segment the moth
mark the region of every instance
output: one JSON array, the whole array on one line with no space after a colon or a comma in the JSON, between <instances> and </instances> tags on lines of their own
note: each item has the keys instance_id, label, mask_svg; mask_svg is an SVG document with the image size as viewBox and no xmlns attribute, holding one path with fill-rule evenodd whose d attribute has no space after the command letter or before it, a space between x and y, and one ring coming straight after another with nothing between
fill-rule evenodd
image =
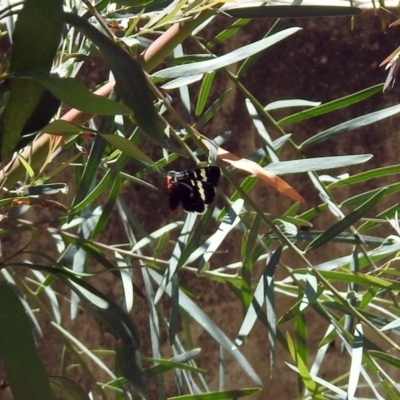
<instances>
[{"instance_id":1,"label":"moth","mask_svg":"<svg viewBox=\"0 0 400 400\"><path fill-rule=\"evenodd\" d=\"M173 211L181 204L184 211L188 212L192 212L200 214L204 213L207 205L211 204L215 196L216 191L216 187L219 181L221 173L219 167L213 166L209 166L207 167L199 168L180 172L170 171L167 175L167 183L169 199L169 207L171 212Z\"/></svg>"}]
</instances>

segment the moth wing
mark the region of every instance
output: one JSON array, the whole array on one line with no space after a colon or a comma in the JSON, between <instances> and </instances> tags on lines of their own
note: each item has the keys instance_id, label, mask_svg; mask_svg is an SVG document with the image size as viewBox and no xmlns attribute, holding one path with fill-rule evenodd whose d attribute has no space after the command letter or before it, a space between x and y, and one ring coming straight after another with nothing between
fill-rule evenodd
<instances>
[{"instance_id":1,"label":"moth wing","mask_svg":"<svg viewBox=\"0 0 400 400\"><path fill-rule=\"evenodd\" d=\"M190 177L203 182L207 182L214 186L217 186L220 176L221 175L220 168L215 166L208 166L210 167L199 168L192 171L189 171L190 175L188 174Z\"/></svg>"},{"instance_id":2,"label":"moth wing","mask_svg":"<svg viewBox=\"0 0 400 400\"><path fill-rule=\"evenodd\" d=\"M205 212L205 205L211 204L215 196L217 185L221 174L219 167L213 166L179 172L169 171L168 187L169 199L169 207L172 212L182 203L183 209L187 212L195 212L201 214Z\"/></svg>"},{"instance_id":3,"label":"moth wing","mask_svg":"<svg viewBox=\"0 0 400 400\"><path fill-rule=\"evenodd\" d=\"M170 211L173 211L178 207L182 197L180 185L173 183L175 184L171 184L168 188L169 202L169 207Z\"/></svg>"},{"instance_id":4,"label":"moth wing","mask_svg":"<svg viewBox=\"0 0 400 400\"><path fill-rule=\"evenodd\" d=\"M209 190L207 193L203 190L204 182L199 181L195 180L188 180L186 181L180 181L179 184L180 188L181 200L183 208L186 212L195 212L200 214L204 213L205 209L205 204L210 204L205 201L209 199Z\"/></svg>"},{"instance_id":5,"label":"moth wing","mask_svg":"<svg viewBox=\"0 0 400 400\"><path fill-rule=\"evenodd\" d=\"M213 166L211 166L207 168L206 169L207 182L209 182L212 186L216 187L218 184L220 178L221 172L219 167Z\"/></svg>"},{"instance_id":6,"label":"moth wing","mask_svg":"<svg viewBox=\"0 0 400 400\"><path fill-rule=\"evenodd\" d=\"M198 184L200 193L202 194L202 196L204 203L208 205L208 204L212 203L213 200L215 196L216 190L215 186L207 181L208 182L200 182L199 180Z\"/></svg>"}]
</instances>

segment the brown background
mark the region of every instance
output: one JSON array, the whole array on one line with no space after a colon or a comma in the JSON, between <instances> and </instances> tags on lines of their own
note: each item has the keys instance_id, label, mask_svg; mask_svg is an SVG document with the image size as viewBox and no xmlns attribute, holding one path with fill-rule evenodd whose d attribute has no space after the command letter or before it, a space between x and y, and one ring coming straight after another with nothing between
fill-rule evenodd
<instances>
[{"instance_id":1,"label":"brown background","mask_svg":"<svg viewBox=\"0 0 400 400\"><path fill-rule=\"evenodd\" d=\"M387 73L378 65L399 45L399 27L384 31L373 12L366 12L355 18L355 27L352 31L349 18L328 18L289 20L286 27L299 26L304 29L266 51L244 77L243 83L263 105L274 101L293 98L327 102L384 81ZM311 157L370 153L375 157L367 163L344 171L336 170L331 173L355 172L398 163L398 116L307 149L306 156ZM270 354L266 329L259 324L241 349L263 381L264 391L256 399L298 399L297 376L284 364L291 359L280 346L278 350L275 371L270 371ZM211 138L231 129L233 137L223 146L239 155L245 156L260 147L261 143L245 108L243 99L227 78L219 73L216 83L214 98L218 97L227 87L232 87L232 96L217 118L212 120L201 132ZM198 305L234 340L243 318L240 301L225 287L188 273L182 273L180 281L198 295ZM361 115L396 104L400 88L399 84L392 89L351 107L286 128L297 144L322 130ZM172 217L166 212L165 199L157 192L141 187L130 186L124 189L125 200L149 232L167 222L177 218L179 214ZM68 322L69 306L66 301L62 306L64 323L90 348L112 347L112 339L98 330L95 320L84 310L74 322ZM197 364L208 371L205 378L213 391L218 389L219 347L199 325L193 324L193 333L196 345L203 350ZM262 38L273 22L266 20L251 21L243 32L217 48L215 53L222 54ZM61 340L56 333L44 326L44 337L40 341L41 353L50 374L59 374ZM260 183L252 194L258 205L268 213L281 214L292 202ZM349 357L340 353L340 344L331 348L319 376L329 380L349 370ZM132 315L139 328L143 343L142 354L151 355L146 303L137 297ZM248 376L227 355L226 376L226 387L230 389L255 386ZM307 199L305 210L318 202L318 197L305 174L284 177ZM315 351L326 330L327 323L314 314L307 314L310 341L309 346ZM232 235L222 248L229 253L214 260L212 268L238 259L241 235ZM104 293L117 301L120 288L110 275L102 274L93 283ZM311 256L313 262L318 263L350 252L350 247L327 246ZM119 223L111 224L102 240L115 244L124 236ZM283 315L296 300L277 295L276 300L278 317ZM211 39L228 22L220 16L206 32ZM173 373L165 376L168 397L173 395ZM89 381L82 372L76 371L73 376L86 388ZM280 160L289 160L297 157L291 150L285 150L280 156ZM332 222L332 218L315 220L315 228L320 228ZM348 197L351 189L357 193L368 188L364 186L348 189L339 196ZM296 260L286 259L286 263L293 269L301 267ZM292 332L293 326L289 323L279 327L283 333ZM190 167L186 159L173 164L177 168ZM394 196L382 203L381 208L398 202ZM228 194L233 191L224 180L220 188ZM277 281L285 278L285 270L277 270ZM196 52L195 44L187 43L188 51ZM267 126L272 137L277 138L279 134ZM140 284L140 271L134 274ZM394 232L380 232L385 236ZM37 219L42 217L35 214L32 218ZM9 237L9 243L17 239ZM168 307L168 299L163 304ZM191 93L195 95L196 86ZM154 390L151 395L156 398ZM258 271L254 271L256 279Z\"/></svg>"}]
</instances>

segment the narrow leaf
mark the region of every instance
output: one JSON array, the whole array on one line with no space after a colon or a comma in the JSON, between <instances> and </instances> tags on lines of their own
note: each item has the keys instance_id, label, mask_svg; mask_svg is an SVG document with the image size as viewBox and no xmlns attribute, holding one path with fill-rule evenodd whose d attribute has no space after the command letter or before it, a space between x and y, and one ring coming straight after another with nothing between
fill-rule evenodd
<instances>
[{"instance_id":1,"label":"narrow leaf","mask_svg":"<svg viewBox=\"0 0 400 400\"><path fill-rule=\"evenodd\" d=\"M358 386L359 379L361 371L362 366L363 346L363 330L361 324L357 324L355 328L354 335L354 341L352 351L351 360L351 364L349 376L348 388L347 390L348 400L354 399L354 395Z\"/></svg>"},{"instance_id":2,"label":"narrow leaf","mask_svg":"<svg viewBox=\"0 0 400 400\"><path fill-rule=\"evenodd\" d=\"M309 251L314 250L319 247L331 240L358 221L377 204L384 195L387 189L385 188L374 195L368 200L363 204L348 215L337 223L328 229L318 237L306 248L305 252Z\"/></svg>"},{"instance_id":3,"label":"narrow leaf","mask_svg":"<svg viewBox=\"0 0 400 400\"><path fill-rule=\"evenodd\" d=\"M189 240L189 237L193 229L194 223L195 225L197 215L193 213L188 213L186 220L179 237L174 248L169 264L164 273L163 279L158 289L154 299L154 304L157 304L170 282L172 278L175 274L179 267L183 265L187 261L181 256L185 246Z\"/></svg>"},{"instance_id":4,"label":"narrow leaf","mask_svg":"<svg viewBox=\"0 0 400 400\"><path fill-rule=\"evenodd\" d=\"M372 196L384 189L386 189L385 196L395 193L399 192L400 190L400 183L396 183L382 187L379 187L375 189L368 191L362 193L351 197L347 199L340 204L340 207L348 207L357 206L368 200Z\"/></svg>"},{"instance_id":5,"label":"narrow leaf","mask_svg":"<svg viewBox=\"0 0 400 400\"><path fill-rule=\"evenodd\" d=\"M238 399L242 397L249 396L256 394L262 391L262 388L247 388L243 389L231 390L225 391L204 393L198 395L194 394L188 395L183 395L175 397L169 397L168 400L227 400L231 399L234 400Z\"/></svg>"},{"instance_id":6,"label":"narrow leaf","mask_svg":"<svg viewBox=\"0 0 400 400\"><path fill-rule=\"evenodd\" d=\"M180 306L201 326L231 355L233 359L235 359L243 370L256 384L260 385L263 383L252 367L241 353L237 350L232 350L234 346L230 339L225 334L204 312L204 311L191 300L188 295L180 291L179 298L180 296ZM148 268L149 273L158 284L161 284L162 277L154 271ZM167 287L165 291L168 295L171 295L170 287Z\"/></svg>"},{"instance_id":7,"label":"narrow leaf","mask_svg":"<svg viewBox=\"0 0 400 400\"><path fill-rule=\"evenodd\" d=\"M50 71L60 41L63 25L63 2L59 0L50 1L46 0L31 0L25 2L21 11L19 11L12 40L12 47L9 72L10 76L22 74L27 71ZM13 151L17 145L24 127L34 112L44 93L44 87L35 81L28 81L16 77L10 80L11 86L9 100L0 118L0 159L3 159ZM38 29L38 21L40 21L40 29Z\"/></svg>"},{"instance_id":8,"label":"narrow leaf","mask_svg":"<svg viewBox=\"0 0 400 400\"><path fill-rule=\"evenodd\" d=\"M62 120L55 120L50 123L43 128L43 132L50 134L59 135L74 135L79 134L87 130L83 127L81 127L70 122Z\"/></svg>"},{"instance_id":9,"label":"narrow leaf","mask_svg":"<svg viewBox=\"0 0 400 400\"><path fill-rule=\"evenodd\" d=\"M197 116L201 115L204 109L206 102L208 99L212 85L215 76L215 72L208 72L210 73L206 73L202 82L199 93L196 107L195 114Z\"/></svg>"},{"instance_id":10,"label":"narrow leaf","mask_svg":"<svg viewBox=\"0 0 400 400\"><path fill-rule=\"evenodd\" d=\"M196 122L194 126L195 129L200 129L209 121L226 102L230 97L232 93L232 90L233 89L229 88L221 94L201 116Z\"/></svg>"},{"instance_id":11,"label":"narrow leaf","mask_svg":"<svg viewBox=\"0 0 400 400\"><path fill-rule=\"evenodd\" d=\"M52 376L48 379L50 379L50 384L53 391L58 399L67 400L90 400L89 396L86 393L83 388L73 381L64 377L58 376Z\"/></svg>"},{"instance_id":12,"label":"narrow leaf","mask_svg":"<svg viewBox=\"0 0 400 400\"><path fill-rule=\"evenodd\" d=\"M271 36L251 44L242 47L229 53L211 60L203 61L191 64L167 68L153 73L153 76L157 78L169 79L205 73L219 69L240 61L252 55L264 50L300 30L300 28L289 28L289 29L279 32Z\"/></svg>"},{"instance_id":13,"label":"narrow leaf","mask_svg":"<svg viewBox=\"0 0 400 400\"><path fill-rule=\"evenodd\" d=\"M335 188L367 181L376 178L398 174L400 173L400 165L392 165L394 166L383 167L364 172L351 176L348 178L340 180L329 185L329 188Z\"/></svg>"},{"instance_id":14,"label":"narrow leaf","mask_svg":"<svg viewBox=\"0 0 400 400\"><path fill-rule=\"evenodd\" d=\"M101 180L97 185L87 196L83 198L80 203L76 204L70 209L71 213L78 212L97 199L99 195L111 185L116 175L118 175L126 164L129 162L129 158L126 154L121 153L114 164L112 166L106 173Z\"/></svg>"},{"instance_id":15,"label":"narrow leaf","mask_svg":"<svg viewBox=\"0 0 400 400\"><path fill-rule=\"evenodd\" d=\"M231 6L223 10L232 17L239 18L293 18L320 17L349 16L358 14L362 12L361 8L342 6L331 6L328 4L322 6L320 5L305 5L295 6L291 5L275 6L271 5L265 6L242 7L247 3L238 3L240 6Z\"/></svg>"},{"instance_id":16,"label":"narrow leaf","mask_svg":"<svg viewBox=\"0 0 400 400\"><path fill-rule=\"evenodd\" d=\"M244 201L240 199L235 201L229 209L225 217L222 221L217 231L206 240L206 242L195 251L191 255L188 260L188 263L194 261L197 257L202 256L199 263L198 270L202 270L205 264L208 263L211 258L225 239L228 234L240 221L240 213L243 207Z\"/></svg>"},{"instance_id":17,"label":"narrow leaf","mask_svg":"<svg viewBox=\"0 0 400 400\"><path fill-rule=\"evenodd\" d=\"M301 121L325 114L359 102L381 91L383 84L379 84L366 89L361 91L332 101L321 105L318 105L313 108L291 115L280 120L278 124L282 126L283 125Z\"/></svg>"},{"instance_id":18,"label":"narrow leaf","mask_svg":"<svg viewBox=\"0 0 400 400\"><path fill-rule=\"evenodd\" d=\"M140 65L124 50L84 19L75 14L69 13L64 13L65 21L83 30L84 32L102 52L114 75L117 85L117 89L126 105L133 111L136 121L140 128L155 142L164 147L169 147L173 146L164 134L156 109L155 109L145 73Z\"/></svg>"},{"instance_id":19,"label":"narrow leaf","mask_svg":"<svg viewBox=\"0 0 400 400\"><path fill-rule=\"evenodd\" d=\"M9 284L4 283L0 283L0 326L4 327L0 331L0 358L7 370L7 374L14 400L55 400L56 398L50 387L50 383L43 365L40 360L35 344L31 323L21 302Z\"/></svg>"},{"instance_id":20,"label":"narrow leaf","mask_svg":"<svg viewBox=\"0 0 400 400\"><path fill-rule=\"evenodd\" d=\"M109 115L130 114L130 109L125 105L92 93L86 87L82 82L75 78L61 78L57 76L44 73L40 71L32 71L24 74L21 79L25 77L33 79L48 89L52 94L63 102L70 106L87 113L101 115ZM24 82L29 82L29 80L25 78Z\"/></svg>"},{"instance_id":21,"label":"narrow leaf","mask_svg":"<svg viewBox=\"0 0 400 400\"><path fill-rule=\"evenodd\" d=\"M81 202L90 192L93 187L94 183L97 178L97 174L99 165L104 155L104 151L107 143L101 136L96 136L94 141L87 161L84 165L84 169L80 178L78 186L75 193L75 197L71 205L72 208Z\"/></svg>"},{"instance_id":22,"label":"narrow leaf","mask_svg":"<svg viewBox=\"0 0 400 400\"><path fill-rule=\"evenodd\" d=\"M277 175L280 175L292 173L298 173L314 171L337 168L363 163L371 159L373 156L369 154L364 154L362 155L338 156L328 157L308 158L310 159L298 160L284 161L268 164L265 169Z\"/></svg>"},{"instance_id":23,"label":"narrow leaf","mask_svg":"<svg viewBox=\"0 0 400 400\"><path fill-rule=\"evenodd\" d=\"M278 109L286 108L299 107L315 107L320 105L322 103L318 102L314 102L306 100L297 99L294 99L290 100L283 100L277 101L270 103L266 106L264 108L265 111L272 111Z\"/></svg>"},{"instance_id":24,"label":"narrow leaf","mask_svg":"<svg viewBox=\"0 0 400 400\"><path fill-rule=\"evenodd\" d=\"M312 399L319 400L323 400L324 398L319 392L318 387L315 382L312 378L309 372L307 367L304 363L302 359L299 355L295 346L288 332L286 336L289 350L292 358L296 365L301 378L302 382L307 389Z\"/></svg>"},{"instance_id":25,"label":"narrow leaf","mask_svg":"<svg viewBox=\"0 0 400 400\"><path fill-rule=\"evenodd\" d=\"M282 252L282 247L279 247L273 254L257 284L250 306L248 308L235 342L236 347L238 347L242 344L249 334L257 319L258 313L262 311L261 309L263 305L266 296L270 306L273 306L274 300L269 296L272 294L270 288L273 287L272 282L273 276ZM271 345L275 342L273 333L276 332L276 321L273 320L274 312L272 315L267 313L269 323L271 323L269 331L272 335L272 342L270 339Z\"/></svg>"},{"instance_id":26,"label":"narrow leaf","mask_svg":"<svg viewBox=\"0 0 400 400\"><path fill-rule=\"evenodd\" d=\"M123 152L133 159L139 160L149 165L153 165L154 162L145 154L130 140L124 137L117 135L102 134L101 136L115 147Z\"/></svg>"},{"instance_id":27,"label":"narrow leaf","mask_svg":"<svg viewBox=\"0 0 400 400\"><path fill-rule=\"evenodd\" d=\"M362 116L343 123L328 129L324 131L317 134L303 142L300 146L302 148L317 144L336 137L337 136L382 120L386 118L390 117L400 112L400 105L396 105L391 107L368 114Z\"/></svg>"}]
</instances>

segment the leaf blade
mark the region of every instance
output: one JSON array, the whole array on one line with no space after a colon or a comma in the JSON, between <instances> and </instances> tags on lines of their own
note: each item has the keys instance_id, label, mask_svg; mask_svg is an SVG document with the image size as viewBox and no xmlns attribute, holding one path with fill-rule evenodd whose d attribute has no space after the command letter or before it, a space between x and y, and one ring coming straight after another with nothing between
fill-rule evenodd
<instances>
[{"instance_id":1,"label":"leaf blade","mask_svg":"<svg viewBox=\"0 0 400 400\"><path fill-rule=\"evenodd\" d=\"M0 283L0 323L2 327L7 327L7 329L0 329L0 357L6 368L11 389L15 400L23 400L27 399L38 400L57 400L50 387L50 383L46 372L37 352L32 331L31 324L23 306L18 297L8 284L4 283Z\"/></svg>"},{"instance_id":2,"label":"leaf blade","mask_svg":"<svg viewBox=\"0 0 400 400\"><path fill-rule=\"evenodd\" d=\"M300 28L289 28L289 29L279 32L273 35L249 45L244 46L227 54L211 60L203 61L192 64L167 68L153 73L153 77L164 79L170 79L180 77L200 74L210 72L224 67L247 58L252 55L264 50L300 30Z\"/></svg>"}]
</instances>

